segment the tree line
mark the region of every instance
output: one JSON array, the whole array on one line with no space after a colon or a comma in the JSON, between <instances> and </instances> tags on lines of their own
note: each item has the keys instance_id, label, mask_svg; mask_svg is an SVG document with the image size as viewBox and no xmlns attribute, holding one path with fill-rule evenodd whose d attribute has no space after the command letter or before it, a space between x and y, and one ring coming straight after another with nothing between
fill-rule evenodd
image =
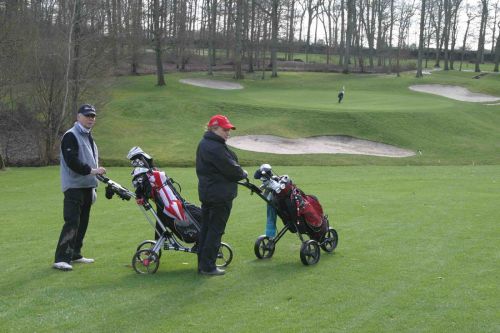
<instances>
[{"instance_id":1,"label":"tree line","mask_svg":"<svg viewBox=\"0 0 500 333\"><path fill-rule=\"evenodd\" d=\"M431 66L461 70L464 60L473 55L476 72L481 70L485 56L489 56L497 72L500 55L500 0L479 0L473 5L461 0L171 0L0 0L0 113L3 119L0 123L0 162L7 164L50 164L57 160L60 135L72 120L78 104L91 98L98 104L106 100L104 85L107 78L120 74L139 74L149 68L157 74L157 85L166 85L166 63L182 72L195 64L211 75L222 64L229 65L235 79L241 79L248 73L258 72L263 78L268 71L271 77L277 77L280 64L300 61L309 65L313 53L322 52L326 60L326 66L345 73L356 71L392 71L398 73L405 68L401 61L417 51L417 76L421 76L423 68ZM412 32L418 32L418 40L412 40Z\"/></svg>"}]
</instances>

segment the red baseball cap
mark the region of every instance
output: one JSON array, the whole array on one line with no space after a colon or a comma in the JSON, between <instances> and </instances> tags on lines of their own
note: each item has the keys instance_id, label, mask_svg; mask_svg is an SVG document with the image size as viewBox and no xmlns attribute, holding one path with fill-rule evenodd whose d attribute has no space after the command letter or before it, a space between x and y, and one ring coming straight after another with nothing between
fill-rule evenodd
<instances>
[{"instance_id":1,"label":"red baseball cap","mask_svg":"<svg viewBox=\"0 0 500 333\"><path fill-rule=\"evenodd\" d=\"M221 127L225 129L230 129L234 130L236 129L234 125L232 125L226 116L220 115L219 115L212 116L207 125L208 127L217 126Z\"/></svg>"}]
</instances>

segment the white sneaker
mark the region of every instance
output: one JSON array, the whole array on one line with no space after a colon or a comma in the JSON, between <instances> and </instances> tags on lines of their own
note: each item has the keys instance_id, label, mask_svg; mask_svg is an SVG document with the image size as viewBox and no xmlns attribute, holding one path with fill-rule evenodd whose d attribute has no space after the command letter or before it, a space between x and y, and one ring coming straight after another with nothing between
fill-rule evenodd
<instances>
[{"instance_id":1,"label":"white sneaker","mask_svg":"<svg viewBox=\"0 0 500 333\"><path fill-rule=\"evenodd\" d=\"M65 262L56 262L58 263L54 263L52 267L56 269L58 269L64 271L70 271L74 268L71 265Z\"/></svg>"},{"instance_id":2,"label":"white sneaker","mask_svg":"<svg viewBox=\"0 0 500 333\"><path fill-rule=\"evenodd\" d=\"M73 263L83 263L87 264L90 263L94 263L95 260L91 258L89 258L81 257L81 258L70 261Z\"/></svg>"}]
</instances>

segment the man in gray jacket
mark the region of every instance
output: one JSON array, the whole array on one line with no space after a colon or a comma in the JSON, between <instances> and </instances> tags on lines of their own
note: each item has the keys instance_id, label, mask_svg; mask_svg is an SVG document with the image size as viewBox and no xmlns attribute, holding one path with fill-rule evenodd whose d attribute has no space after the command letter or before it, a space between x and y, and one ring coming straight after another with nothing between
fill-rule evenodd
<instances>
[{"instance_id":1,"label":"man in gray jacket","mask_svg":"<svg viewBox=\"0 0 500 333\"><path fill-rule=\"evenodd\" d=\"M93 263L94 259L82 257L81 250L89 219L90 209L96 197L95 189L98 183L95 176L104 174L106 170L98 165L98 150L91 134L91 130L95 124L96 116L96 110L94 106L85 103L78 109L77 120L72 128L65 133L61 142L60 167L62 190L64 194L63 213L65 222L62 228L55 254L53 268L65 271L73 270L71 263Z\"/></svg>"}]
</instances>

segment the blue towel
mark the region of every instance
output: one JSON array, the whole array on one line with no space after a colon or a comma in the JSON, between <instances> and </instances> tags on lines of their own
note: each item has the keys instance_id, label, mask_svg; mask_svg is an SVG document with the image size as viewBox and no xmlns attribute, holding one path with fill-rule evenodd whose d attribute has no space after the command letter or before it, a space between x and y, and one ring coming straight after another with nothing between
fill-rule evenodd
<instances>
[{"instance_id":1,"label":"blue towel","mask_svg":"<svg viewBox=\"0 0 500 333\"><path fill-rule=\"evenodd\" d=\"M276 229L277 213L274 207L269 204L267 206L267 211L266 232L266 236L272 238L276 236Z\"/></svg>"}]
</instances>

